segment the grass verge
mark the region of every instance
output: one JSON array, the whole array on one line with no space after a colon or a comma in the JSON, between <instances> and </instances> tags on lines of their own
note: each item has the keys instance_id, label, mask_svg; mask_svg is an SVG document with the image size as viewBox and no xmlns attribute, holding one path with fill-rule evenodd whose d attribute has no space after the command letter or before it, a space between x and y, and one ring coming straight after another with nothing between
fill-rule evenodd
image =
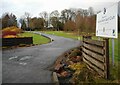
<instances>
[{"instance_id":1,"label":"grass verge","mask_svg":"<svg viewBox=\"0 0 120 85\"><path fill-rule=\"evenodd\" d=\"M51 41L49 40L51 39L49 39L37 34L26 32L19 34L21 37L33 37L33 44L45 44Z\"/></svg>"},{"instance_id":2,"label":"grass verge","mask_svg":"<svg viewBox=\"0 0 120 85\"><path fill-rule=\"evenodd\" d=\"M78 37L75 33L70 32L58 31L42 31L43 33L50 34L58 36L62 36L62 37L75 39L76 39L77 41Z\"/></svg>"},{"instance_id":3,"label":"grass verge","mask_svg":"<svg viewBox=\"0 0 120 85\"><path fill-rule=\"evenodd\" d=\"M78 35L75 33L70 32L58 31L42 31L45 33L54 35L59 36L66 37L64 38L69 38L73 39L78 40ZM118 39L114 39L115 43L115 50L114 48L115 56L115 61L119 61L118 60L120 61L120 57L118 57L118 43L120 46L120 41L119 43ZM109 39L109 53L111 59L112 51L112 39ZM93 36L93 39L97 39L96 35L94 38ZM82 37L82 36L79 37L81 41ZM119 36L120 38L120 34L119 32Z\"/></svg>"}]
</instances>

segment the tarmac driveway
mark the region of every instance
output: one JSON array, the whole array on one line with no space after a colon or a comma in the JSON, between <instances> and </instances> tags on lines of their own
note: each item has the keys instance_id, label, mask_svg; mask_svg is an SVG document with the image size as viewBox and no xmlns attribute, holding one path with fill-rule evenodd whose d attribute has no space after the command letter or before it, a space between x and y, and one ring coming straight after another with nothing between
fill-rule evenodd
<instances>
[{"instance_id":1,"label":"tarmac driveway","mask_svg":"<svg viewBox=\"0 0 120 85\"><path fill-rule=\"evenodd\" d=\"M52 35L44 34L37 32L34 33L45 35L43 36L46 36L51 38L55 41L52 41L51 43L40 45L29 47L18 48L9 50L6 50L2 52L2 82L5 83L52 83L52 82L51 78L52 72L47 69L47 67L51 66L55 61L59 55L60 55L66 51L72 48L76 47L80 45L80 41L75 40L61 37L56 36Z\"/></svg>"}]
</instances>

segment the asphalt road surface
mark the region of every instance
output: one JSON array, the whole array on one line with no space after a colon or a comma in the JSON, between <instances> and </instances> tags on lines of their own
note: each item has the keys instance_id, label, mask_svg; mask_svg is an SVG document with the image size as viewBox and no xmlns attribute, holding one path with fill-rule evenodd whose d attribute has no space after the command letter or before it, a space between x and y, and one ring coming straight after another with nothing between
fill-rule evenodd
<instances>
[{"instance_id":1,"label":"asphalt road surface","mask_svg":"<svg viewBox=\"0 0 120 85\"><path fill-rule=\"evenodd\" d=\"M49 69L46 69L54 63L58 56L65 52L66 51L72 48L76 47L80 45L80 41L75 40L61 37L55 36L54 35L42 34L53 39L54 41L51 42L47 44L40 45L29 47L16 48L14 49L8 50L4 50L2 53L2 83L52 83L51 77L52 73ZM42 33L37 32L36 33L40 34Z\"/></svg>"}]
</instances>

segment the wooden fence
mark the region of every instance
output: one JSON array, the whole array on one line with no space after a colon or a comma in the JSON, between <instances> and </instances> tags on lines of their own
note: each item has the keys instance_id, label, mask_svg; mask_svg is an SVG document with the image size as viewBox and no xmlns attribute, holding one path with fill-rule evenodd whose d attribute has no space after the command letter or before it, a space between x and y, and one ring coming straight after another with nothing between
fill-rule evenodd
<instances>
[{"instance_id":1,"label":"wooden fence","mask_svg":"<svg viewBox=\"0 0 120 85\"><path fill-rule=\"evenodd\" d=\"M108 79L109 77L109 44L108 39L104 39L103 41L97 40L92 40L90 36L87 37L83 36L83 45L82 50L83 60L87 65L89 68L94 70L99 73L102 77L104 77Z\"/></svg>"},{"instance_id":2,"label":"wooden fence","mask_svg":"<svg viewBox=\"0 0 120 85\"><path fill-rule=\"evenodd\" d=\"M33 44L33 38L31 37L24 37L20 38L2 38L2 46L16 46L22 44Z\"/></svg>"}]
</instances>

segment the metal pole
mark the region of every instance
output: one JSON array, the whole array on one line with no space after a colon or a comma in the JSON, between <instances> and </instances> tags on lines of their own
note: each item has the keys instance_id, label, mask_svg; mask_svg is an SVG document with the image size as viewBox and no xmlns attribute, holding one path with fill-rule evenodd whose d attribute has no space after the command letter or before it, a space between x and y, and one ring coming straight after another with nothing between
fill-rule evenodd
<instances>
[{"instance_id":1,"label":"metal pole","mask_svg":"<svg viewBox=\"0 0 120 85\"><path fill-rule=\"evenodd\" d=\"M109 79L110 73L109 69L110 71L109 59L109 38L104 38L105 42L105 70L106 76L105 74L106 79Z\"/></svg>"},{"instance_id":2,"label":"metal pole","mask_svg":"<svg viewBox=\"0 0 120 85\"><path fill-rule=\"evenodd\" d=\"M112 38L112 64L114 67L114 38Z\"/></svg>"}]
</instances>

